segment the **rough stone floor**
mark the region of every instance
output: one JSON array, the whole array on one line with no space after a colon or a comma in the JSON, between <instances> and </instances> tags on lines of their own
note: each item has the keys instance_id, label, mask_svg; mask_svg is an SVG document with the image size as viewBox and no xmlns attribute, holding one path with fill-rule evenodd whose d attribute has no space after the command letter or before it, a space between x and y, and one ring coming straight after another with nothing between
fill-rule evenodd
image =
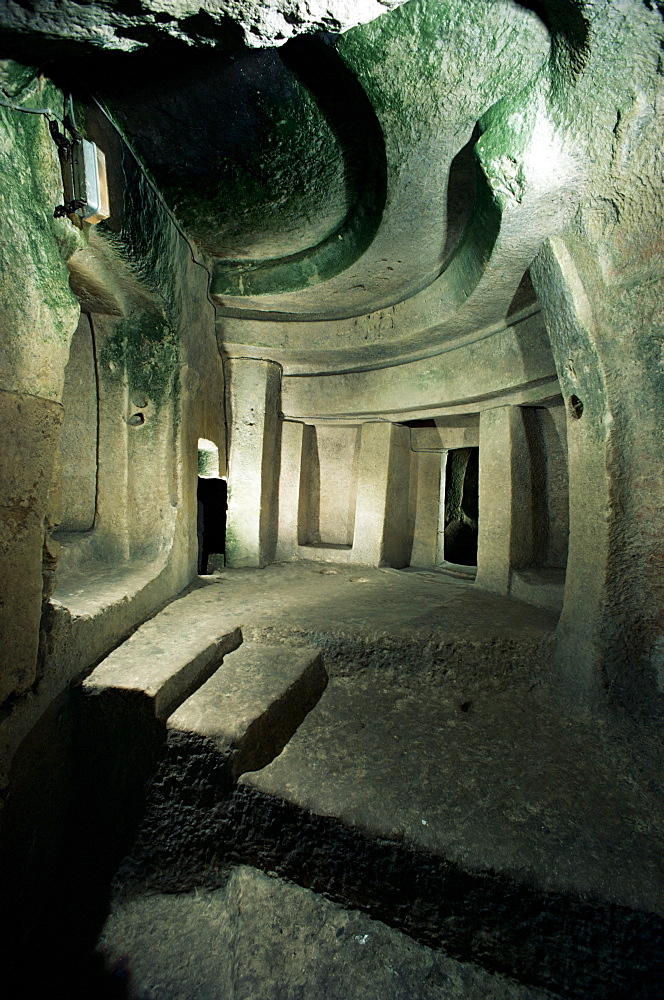
<instances>
[{"instance_id":1,"label":"rough stone floor","mask_svg":"<svg viewBox=\"0 0 664 1000\"><path fill-rule=\"evenodd\" d=\"M156 998L337 999L485 1000L540 998L550 993L580 1000L639 1000L659 996L654 961L663 926L664 894L661 873L662 815L660 785L648 736L562 711L548 693L545 665L556 613L478 593L467 580L445 574L360 569L311 563L225 571L200 581L223 612L237 618L246 639L322 647L330 685L281 753L262 770L242 775L234 791L215 791L214 765L175 741L155 782L146 821L116 880L115 903L100 944L114 961L125 955L134 970L137 996Z\"/></svg>"},{"instance_id":2,"label":"rough stone floor","mask_svg":"<svg viewBox=\"0 0 664 1000\"><path fill-rule=\"evenodd\" d=\"M134 986L133 995L144 1000L403 1000L547 1000L552 994L520 985L502 975L490 973L470 963L459 962L355 910L341 908L318 894L246 866L234 867L224 888L176 894L153 894L140 896L115 909L98 944L122 971L125 959Z\"/></svg>"}]
</instances>

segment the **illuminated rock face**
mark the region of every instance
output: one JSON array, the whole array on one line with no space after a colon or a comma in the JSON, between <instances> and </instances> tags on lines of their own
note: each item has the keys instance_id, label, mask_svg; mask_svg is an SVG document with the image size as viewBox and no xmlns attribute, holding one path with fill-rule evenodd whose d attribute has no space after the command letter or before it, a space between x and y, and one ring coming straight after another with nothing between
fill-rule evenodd
<instances>
[{"instance_id":1,"label":"illuminated rock face","mask_svg":"<svg viewBox=\"0 0 664 1000\"><path fill-rule=\"evenodd\" d=\"M527 639L529 611L552 623L544 644L526 651L534 686L548 682L564 705L610 720L613 713L655 716L664 691L661 577L661 389L663 100L661 4L622 0L421 0L356 3L35 2L2 4L0 16L0 388L1 424L9 440L0 453L0 788L20 813L16 788L29 770L36 812L58 800L57 775L71 797L19 868L39 895L40 872L57 868L58 839L76 810L68 767L79 777L70 693L105 655L197 578L197 441L211 442L228 483L227 576L256 581L241 610L248 630L267 575L306 569L312 578L367 585L366 572L387 585L398 569L425 570L430 583L448 571L464 586L459 602L510 618L510 636L497 646L484 634L472 639L478 683L499 690L514 666L510 643ZM43 112L60 121L71 91L79 130L107 154L112 216L93 228L53 214L63 195L60 162ZM379 658L403 657L404 643L391 641L402 606L379 626L391 637ZM40 824L22 816L8 829L30 845ZM18 749L42 718L35 751L22 758ZM345 617L361 619L367 607L348 596ZM130 733L123 751L140 757L142 743ZM416 609L425 638L432 612ZM640 863L637 825L630 848ZM560 838L573 854L576 835Z\"/></svg>"},{"instance_id":2,"label":"illuminated rock face","mask_svg":"<svg viewBox=\"0 0 664 1000\"><path fill-rule=\"evenodd\" d=\"M235 34L211 47L202 29L220 8L196 21L198 37L178 38L164 12L147 3L130 13L119 5L3 8L6 44L83 41L94 16L99 47L114 50L105 19L152 17L151 44L139 52L95 51L67 43L50 79L16 63L2 70L3 92L19 103L61 110L67 81L77 81L79 126L108 153L112 217L90 232L52 214L61 196L58 164L44 119L2 107L3 337L0 373L8 411L18 415L25 394L42 414L44 440L57 440L64 406L63 455L42 446L36 410L28 419L42 472L21 484L8 477L4 530L30 568L23 620L6 604L16 642L0 691L21 696L35 682L41 597L50 593L36 572L42 561L52 576L51 530L78 535L61 564L80 567L88 554L118 560L158 557L178 563L159 599L186 580L195 543L181 484L193 460L188 439L212 439L226 465L226 425L231 430L229 551L250 564L321 554L321 545L340 546L342 561L440 561L446 450L480 447L479 582L507 594L550 543L518 519L535 497L550 534L571 533L565 605L557 649L562 675L593 698L608 690L656 690L660 659L654 570L657 432L653 354L661 272L661 151L655 138L661 118L661 16L647 5L597 4L488 4L478 0L414 0L371 20L379 3L302 14L298 5L225 5ZM266 28L258 40L275 40L284 15L294 33L337 18L325 33L250 52L237 34L263 11ZM119 133L87 96L93 91L105 100L157 180L156 192ZM504 455L490 495L487 453ZM521 418L511 407L541 407L543 419ZM434 429L439 438L422 449L419 434ZM451 444L461 419L471 438ZM329 488L337 468L342 497ZM219 396L229 388L226 422ZM625 616L635 618L634 637L624 627ZM80 307L93 318L77 328ZM624 670L629 652L639 669ZM502 519L493 516L500 491Z\"/></svg>"},{"instance_id":3,"label":"illuminated rock face","mask_svg":"<svg viewBox=\"0 0 664 1000\"><path fill-rule=\"evenodd\" d=\"M5 4L0 21L7 30L38 32L47 37L80 41L98 47L130 51L168 39L175 39L194 45L213 45L230 32L237 36L238 29L248 47L278 45L303 32L319 31L340 32L359 24L368 22L401 4L405 0L327 0L315 2L300 0L210 0L204 4L197 0L139 0L135 3L124 0L99 0L93 3L80 3L70 0L60 3L53 0L37 0L29 5Z\"/></svg>"}]
</instances>

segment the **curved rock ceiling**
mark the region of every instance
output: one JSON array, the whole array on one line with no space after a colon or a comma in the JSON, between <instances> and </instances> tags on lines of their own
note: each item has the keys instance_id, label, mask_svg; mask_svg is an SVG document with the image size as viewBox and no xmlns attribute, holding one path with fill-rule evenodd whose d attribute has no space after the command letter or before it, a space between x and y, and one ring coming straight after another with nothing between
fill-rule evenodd
<instances>
[{"instance_id":1,"label":"curved rock ceiling","mask_svg":"<svg viewBox=\"0 0 664 1000\"><path fill-rule=\"evenodd\" d=\"M74 40L99 48L129 51L168 40L178 40L194 46L218 44L227 33L237 36L238 28L245 44L250 47L277 45L304 31L341 31L369 21L398 6L406 0L263 0L90 0L9 0L2 6L1 23L6 29L39 34L47 38Z\"/></svg>"},{"instance_id":2,"label":"curved rock ceiling","mask_svg":"<svg viewBox=\"0 0 664 1000\"><path fill-rule=\"evenodd\" d=\"M562 201L568 166L547 126L545 102L553 37L533 4L507 0L367 0L363 3L235 2L192 4L187 0L99 0L91 4L49 0L12 1L0 10L0 24L42 45L44 37L60 39L49 52L55 80L100 97L107 104L152 172L173 212L207 258L212 275L210 289L222 318L219 341L226 351L268 355L292 367L319 365L321 370L423 356L446 344L505 324L521 280ZM531 171L503 138L514 132L519 149L535 142L540 160L558 165ZM525 283L517 306L532 308Z\"/></svg>"},{"instance_id":3,"label":"curved rock ceiling","mask_svg":"<svg viewBox=\"0 0 664 1000\"><path fill-rule=\"evenodd\" d=\"M309 35L272 49L163 50L154 45L144 52L97 60L87 79L105 97L150 168L175 214L213 264L212 290L223 313L257 318L342 319L389 307L428 287L451 262L474 205L477 167L473 151L475 124L496 102L523 89L547 59L551 40L543 22L528 9L510 2L413 0L399 9L341 35Z\"/></svg>"},{"instance_id":4,"label":"curved rock ceiling","mask_svg":"<svg viewBox=\"0 0 664 1000\"><path fill-rule=\"evenodd\" d=\"M420 291L434 281L449 263L469 217L474 195L476 165L471 151L462 152L471 139L477 120L500 99L520 91L548 58L549 34L535 14L515 4L488 4L482 0L442 4L433 0L413 0L398 10L337 38L334 46L338 67L330 70L325 92L318 72L305 79L321 107L338 105L338 117L346 122L346 134L360 135L361 159L342 134L347 174L356 180L355 202L343 224L324 242L291 261L216 261L213 289L221 305L231 310L239 305L233 298L242 297L240 308L315 319L355 316L390 306ZM351 73L366 97L364 101L342 99L341 75ZM292 136L293 160L305 155L306 134ZM383 173L385 187L379 224L375 225L378 189ZM306 59L304 40L297 47L303 55L289 61L296 73ZM308 58L318 66L322 57L313 53Z\"/></svg>"}]
</instances>

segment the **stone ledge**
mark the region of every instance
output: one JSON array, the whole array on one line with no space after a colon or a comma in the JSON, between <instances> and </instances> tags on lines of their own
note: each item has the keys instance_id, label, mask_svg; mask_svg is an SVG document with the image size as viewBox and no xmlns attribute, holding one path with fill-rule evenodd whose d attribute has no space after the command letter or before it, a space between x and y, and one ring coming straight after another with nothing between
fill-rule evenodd
<instances>
[{"instance_id":1,"label":"stone ledge","mask_svg":"<svg viewBox=\"0 0 664 1000\"><path fill-rule=\"evenodd\" d=\"M168 720L168 728L197 734L210 739L220 751L231 753L233 778L247 771L261 769L278 755L308 713L318 701L327 684L328 679L318 650L281 645L270 645L252 642L244 644L227 658L217 672L200 688L184 702Z\"/></svg>"},{"instance_id":2,"label":"stone ledge","mask_svg":"<svg viewBox=\"0 0 664 1000\"><path fill-rule=\"evenodd\" d=\"M194 592L174 602L143 625L125 642L104 659L83 683L84 694L93 695L113 690L139 694L151 700L156 718L165 719L201 684L205 682L219 665L226 654L236 649L242 642L241 628L236 624L230 624L219 614L219 605L211 604L207 589Z\"/></svg>"}]
</instances>

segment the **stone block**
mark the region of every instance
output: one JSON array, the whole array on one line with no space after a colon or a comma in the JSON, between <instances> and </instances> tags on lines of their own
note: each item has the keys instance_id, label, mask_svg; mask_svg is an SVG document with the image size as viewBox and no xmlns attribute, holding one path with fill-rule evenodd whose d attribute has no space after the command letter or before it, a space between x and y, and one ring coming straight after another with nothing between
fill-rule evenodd
<instances>
[{"instance_id":1,"label":"stone block","mask_svg":"<svg viewBox=\"0 0 664 1000\"><path fill-rule=\"evenodd\" d=\"M218 666L225 655L238 647L242 641L241 629L237 624L220 619L218 604L210 604L205 588L174 602L142 626L125 642L104 659L83 683L84 693L91 696L112 690L125 695L130 692L148 699L152 704L155 717L166 719L188 695L207 679Z\"/></svg>"},{"instance_id":2,"label":"stone block","mask_svg":"<svg viewBox=\"0 0 664 1000\"><path fill-rule=\"evenodd\" d=\"M197 734L209 738L222 753L228 752L232 758L233 777L263 767L278 755L310 710L318 701L327 684L327 676L318 650L253 642L245 643L228 657L212 677L183 703L168 721L169 728Z\"/></svg>"}]
</instances>

